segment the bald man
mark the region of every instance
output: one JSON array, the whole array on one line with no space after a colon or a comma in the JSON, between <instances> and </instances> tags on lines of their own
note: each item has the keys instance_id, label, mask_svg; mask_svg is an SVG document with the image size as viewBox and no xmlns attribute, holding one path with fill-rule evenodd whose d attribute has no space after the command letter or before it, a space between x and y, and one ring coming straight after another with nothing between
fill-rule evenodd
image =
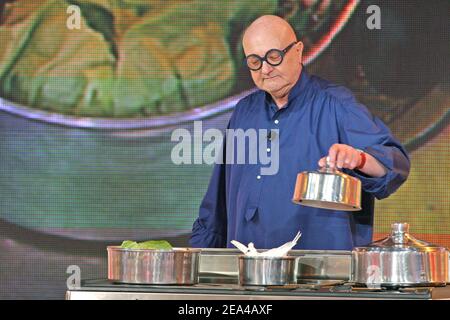
<instances>
[{"instance_id":1,"label":"bald man","mask_svg":"<svg viewBox=\"0 0 450 320\"><path fill-rule=\"evenodd\" d=\"M292 27L282 18L268 15L258 18L246 30L243 37L243 46L249 71L256 86L260 89L241 100L236 106L229 122L228 129L244 129L266 130L279 133L268 136L271 144L277 143L279 167L275 174L260 175L262 163L250 164L219 163L215 165L208 189L201 204L198 218L194 224L190 243L195 247L231 247L230 240L236 240L245 243L253 242L256 248L273 248L291 240L299 229L304 234L295 249L334 249L349 250L356 246L366 245L372 241L374 198L383 199L394 193L407 178L410 167L409 158L404 148L393 136L385 124L370 114L366 107L357 102L349 90L309 74L302 64L303 43L298 40ZM360 179L363 187L362 210L358 212L345 212L294 205L291 200L298 172L316 170L318 166L324 166L328 156L330 165ZM236 145L231 145L235 150L228 150L228 141L224 145L224 157L231 152L237 153ZM267 153L273 152L268 146Z\"/></svg>"}]
</instances>

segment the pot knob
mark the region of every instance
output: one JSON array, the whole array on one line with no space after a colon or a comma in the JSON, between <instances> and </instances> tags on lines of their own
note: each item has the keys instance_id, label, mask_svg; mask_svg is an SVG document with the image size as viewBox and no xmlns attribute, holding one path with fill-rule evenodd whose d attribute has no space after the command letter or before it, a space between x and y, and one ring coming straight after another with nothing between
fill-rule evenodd
<instances>
[{"instance_id":1,"label":"pot knob","mask_svg":"<svg viewBox=\"0 0 450 320\"><path fill-rule=\"evenodd\" d=\"M409 224L407 223L396 222L396 223L391 224L391 235L394 243L397 244L404 244L408 242Z\"/></svg>"},{"instance_id":2,"label":"pot knob","mask_svg":"<svg viewBox=\"0 0 450 320\"><path fill-rule=\"evenodd\" d=\"M331 168L330 165L330 158L328 155L326 158L326 163L324 167L318 169L319 172L330 173L340 173L340 171L339 170L335 168Z\"/></svg>"}]
</instances>

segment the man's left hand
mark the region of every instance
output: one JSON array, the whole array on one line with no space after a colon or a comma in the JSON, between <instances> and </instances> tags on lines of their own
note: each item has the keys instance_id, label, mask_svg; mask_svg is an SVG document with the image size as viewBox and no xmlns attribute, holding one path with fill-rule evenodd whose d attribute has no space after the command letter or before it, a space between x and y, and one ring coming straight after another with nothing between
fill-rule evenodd
<instances>
[{"instance_id":1,"label":"man's left hand","mask_svg":"<svg viewBox=\"0 0 450 320\"><path fill-rule=\"evenodd\" d=\"M330 148L328 154L329 160L329 164L330 168L336 168L342 169L340 168L354 169L360 165L361 159L360 151L348 145L342 144L333 144ZM326 166L326 161L327 157L325 156L319 160L318 165L322 167Z\"/></svg>"}]
</instances>

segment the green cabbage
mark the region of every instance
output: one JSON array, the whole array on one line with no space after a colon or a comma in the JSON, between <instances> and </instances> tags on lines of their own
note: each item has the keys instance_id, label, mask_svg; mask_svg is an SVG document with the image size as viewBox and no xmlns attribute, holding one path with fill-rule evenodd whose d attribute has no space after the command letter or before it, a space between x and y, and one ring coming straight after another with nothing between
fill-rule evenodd
<instances>
[{"instance_id":1,"label":"green cabbage","mask_svg":"<svg viewBox=\"0 0 450 320\"><path fill-rule=\"evenodd\" d=\"M111 117L134 117L160 115L187 110L216 101L228 95L234 85L238 60L235 56L235 48L231 48L232 26L239 22L241 27L259 15L273 13L277 7L276 0L159 0L48 0L39 2L34 0L21 0L6 6L0 29L0 95L23 105L76 116ZM69 16L67 9L69 5L79 5L82 14L81 28L72 30L66 27Z\"/></svg>"},{"instance_id":2,"label":"green cabbage","mask_svg":"<svg viewBox=\"0 0 450 320\"><path fill-rule=\"evenodd\" d=\"M142 249L163 250L171 250L173 249L172 245L168 242L164 240L151 240L138 243L138 242L133 241L129 240L124 240L121 245L121 248L128 249Z\"/></svg>"}]
</instances>

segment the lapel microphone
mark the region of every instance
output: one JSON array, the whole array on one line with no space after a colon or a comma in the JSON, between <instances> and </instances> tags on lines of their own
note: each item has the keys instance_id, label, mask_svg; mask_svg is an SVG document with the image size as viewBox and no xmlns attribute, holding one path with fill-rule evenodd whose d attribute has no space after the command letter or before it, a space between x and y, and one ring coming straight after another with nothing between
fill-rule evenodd
<instances>
[{"instance_id":1,"label":"lapel microphone","mask_svg":"<svg viewBox=\"0 0 450 320\"><path fill-rule=\"evenodd\" d=\"M273 140L276 138L276 132L271 130L269 130L267 134L267 139L272 141Z\"/></svg>"}]
</instances>

